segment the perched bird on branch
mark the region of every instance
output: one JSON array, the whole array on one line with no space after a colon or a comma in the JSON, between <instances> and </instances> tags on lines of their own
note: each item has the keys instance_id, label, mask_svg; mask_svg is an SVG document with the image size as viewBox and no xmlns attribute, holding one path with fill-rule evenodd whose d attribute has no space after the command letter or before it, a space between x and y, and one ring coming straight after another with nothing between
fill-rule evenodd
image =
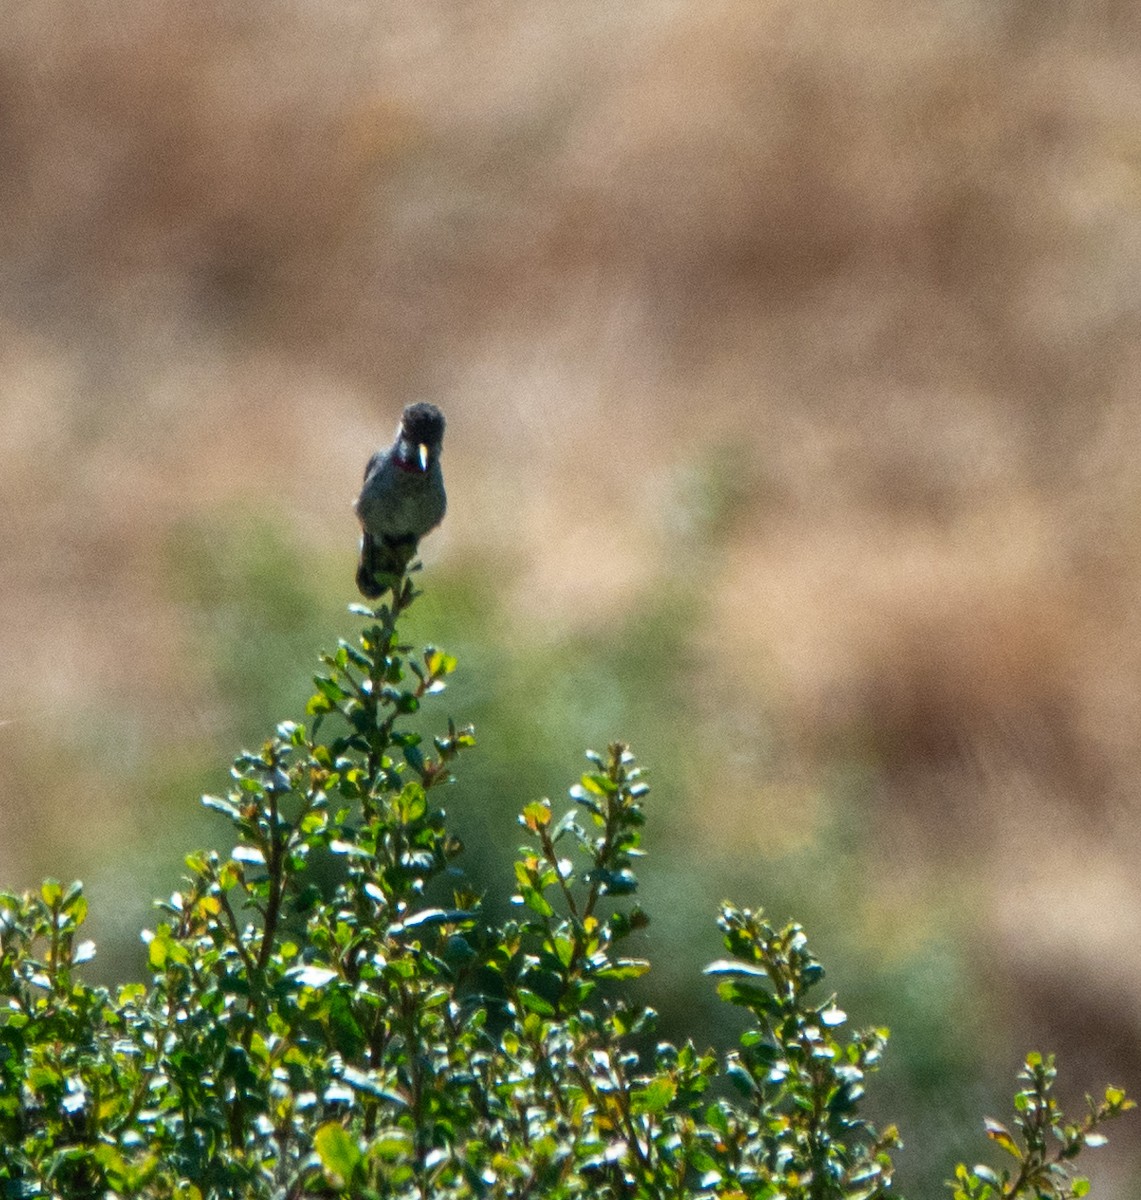
<instances>
[{"instance_id":1,"label":"perched bird on branch","mask_svg":"<svg viewBox=\"0 0 1141 1200\"><path fill-rule=\"evenodd\" d=\"M354 507L363 531L356 582L363 596L374 600L390 589L395 589L417 550L420 538L438 525L446 512L446 497L440 459L445 420L438 407L427 403L416 403L405 408L395 442L389 448L377 451L367 463L362 491Z\"/></svg>"}]
</instances>

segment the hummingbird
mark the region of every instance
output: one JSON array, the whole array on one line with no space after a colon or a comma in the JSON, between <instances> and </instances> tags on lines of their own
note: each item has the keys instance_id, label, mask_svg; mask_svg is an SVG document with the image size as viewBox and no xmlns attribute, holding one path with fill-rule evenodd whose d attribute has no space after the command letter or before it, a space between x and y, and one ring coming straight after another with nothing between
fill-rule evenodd
<instances>
[{"instance_id":1,"label":"hummingbird","mask_svg":"<svg viewBox=\"0 0 1141 1200\"><path fill-rule=\"evenodd\" d=\"M417 403L405 407L393 446L375 452L366 466L362 490L354 508L363 529L356 583L363 596L374 600L396 586L417 551L419 540L441 522L446 510L446 497L440 459L445 420L440 410L430 403Z\"/></svg>"}]
</instances>

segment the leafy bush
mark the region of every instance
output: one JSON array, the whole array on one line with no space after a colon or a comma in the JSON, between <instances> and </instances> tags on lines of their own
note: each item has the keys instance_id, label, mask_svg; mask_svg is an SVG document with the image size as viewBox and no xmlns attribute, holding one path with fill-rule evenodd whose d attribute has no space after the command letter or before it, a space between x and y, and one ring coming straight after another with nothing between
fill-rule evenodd
<instances>
[{"instance_id":1,"label":"leafy bush","mask_svg":"<svg viewBox=\"0 0 1141 1200\"><path fill-rule=\"evenodd\" d=\"M647 784L627 747L612 744L571 789L571 810L559 817L546 800L527 805L520 817L527 841L515 863L515 919L491 923L453 865L460 851L436 798L474 736L452 724L427 747L403 720L443 687L456 662L431 646L418 657L398 641L397 622L416 596L408 580L390 605L369 611L360 639L324 656L304 725L285 721L259 751L236 758L230 795L204 799L234 827L233 853L193 853L184 887L161 905L163 920L146 935L151 979L110 991L87 985L78 969L95 951L81 935L87 905L80 886L45 883L37 896L0 896L0 1175L5 1197L283 1197L751 1197L760 1200L866 1200L891 1194L896 1128L877 1130L859 1114L864 1088L885 1047L885 1030L845 1033L846 1015L819 988L823 973L798 925L775 928L760 913L725 905L719 917L728 956L708 967L722 999L747 1011L751 1022L724 1060L693 1045L652 1044L654 1013L625 997L625 983L650 967L627 949L648 918L632 900ZM1053 1063L1031 1054L1016 1099L1015 1131L989 1120L986 1133L1014 1159L1007 1170L959 1166L952 1184L956 1200L1081 1197L1089 1186L1070 1169L1077 1152L1102 1140L1100 1126L1132 1105L1113 1087L1079 1122L1067 1122L1052 1096Z\"/></svg>"}]
</instances>

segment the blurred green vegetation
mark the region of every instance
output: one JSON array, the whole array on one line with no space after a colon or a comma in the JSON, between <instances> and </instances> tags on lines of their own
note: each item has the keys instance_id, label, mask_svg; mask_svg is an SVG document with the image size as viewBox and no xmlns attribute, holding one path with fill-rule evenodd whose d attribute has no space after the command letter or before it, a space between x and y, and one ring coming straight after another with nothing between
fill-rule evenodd
<instances>
[{"instance_id":1,"label":"blurred green vegetation","mask_svg":"<svg viewBox=\"0 0 1141 1200\"><path fill-rule=\"evenodd\" d=\"M838 760L811 819L811 836L788 839L781 823L802 818L768 803L757 812L719 805L724 785L746 760L754 774L767 758L764 713L744 724L730 702L710 703L693 635L704 615L702 573L670 571L612 621L573 631L523 630L506 618L497 581L510 578L491 561L474 559L416 576L424 593L402 628L410 645L438 644L460 660L443 705L448 715L476 727L477 751L467 756L447 801L453 826L467 846L464 866L478 889L500 896L520 836L514 816L530 799L547 796L559 811L576 771L576 749L628 738L650 770L655 790L645 844L654 868L643 873L644 902L654 919L643 937L656 969L641 990L661 1009L663 1036L727 1047L740 1030L699 972L717 944L710 914L728 896L805 923L829 964L830 979L858 1024L885 1024L894 1031L875 1115L904 1114L903 1139L923 1153L904 1151L898 1162L905 1191L930 1192L977 1135L978 1112L1001 1097L1018 1051L990 1021L984 964L971 956L970 908L957 906L954 879L925 911L883 911L876 857L876 830L860 762ZM120 980L136 977L143 952L136 930L148 920L148 895L168 891L187 850L216 845L221 828L197 803L198 794L226 788L222 763L237 747L258 747L278 720L301 715L320 652L351 626L342 608L351 566L345 553L320 558L299 548L282 518L240 507L181 525L170 540L170 585L183 608L195 687L207 709L174 747L144 746L117 775L114 752L99 761L117 789L140 795L137 870L129 879L107 880L122 865L113 860L96 869L93 892L112 887L118 902L109 928L94 904L93 925L100 947L97 977ZM426 734L441 727L441 705L430 702L412 722ZM907 923L906 937L892 937L891 922ZM720 521L731 506L710 504Z\"/></svg>"},{"instance_id":2,"label":"blurred green vegetation","mask_svg":"<svg viewBox=\"0 0 1141 1200\"><path fill-rule=\"evenodd\" d=\"M787 828L807 820L791 807L810 798L794 788L751 809L722 801L752 784L764 789L779 737L762 712L743 715L695 650L706 596L697 542L715 552L718 531L732 522L732 497L699 483L709 464L679 475L678 528L675 555L695 566L652 581L617 618L570 630L523 629L509 619L500 598L511 571L486 558L430 569L415 578L424 591L401 630L411 645L439 644L460 660L442 709L476 730L477 751L467 756L447 800L453 827L468 848L463 865L478 890L501 896L520 834L514 816L530 799L550 797L558 811L575 776L577 747L602 747L619 735L636 747L655 784L645 844L654 866L643 874L643 899L654 920L642 937L656 970L639 988L660 1009L662 1035L727 1048L740 1029L699 972L717 943L710 915L729 896L805 924L829 965L829 977L857 1024L887 1025L893 1036L873 1114L882 1121L903 1114L902 1190L928 1195L977 1137L978 1113L998 1105L1021 1049L994 1020L984 957L972 954L971 909L956 878L933 879L922 908L892 909L899 899L885 895L867 767L854 749L841 747L802 831L790 839ZM189 849L217 845L221 827L196 798L228 786L223 764L237 747L257 748L280 719L301 717L320 653L348 631L343 605L351 570L348 552L318 556L298 545L282 515L239 506L183 522L169 538L169 585L184 615L188 665L201 706L171 745L130 743L109 713L99 730L78 731L65 753L108 792L137 798L130 856L135 867L124 877L120 855L94 854L86 866L94 899L91 925L100 948L94 977L118 982L137 977L144 952L136 931L149 921L150 898L168 892ZM411 722L426 735L439 730L445 711L430 702Z\"/></svg>"},{"instance_id":3,"label":"blurred green vegetation","mask_svg":"<svg viewBox=\"0 0 1141 1200\"><path fill-rule=\"evenodd\" d=\"M401 645L400 617L418 594L403 578L385 606L350 606L366 627L321 657L304 725L286 718L256 750L235 756L227 793L202 799L230 828L231 854L197 850L145 939L144 979L113 989L92 987L82 968L95 956L83 884L45 880L38 890L0 895L0 1185L18 1196L292 1196L300 1192L360 1196L670 1196L686 1194L860 1200L890 1196L900 1135L894 1122L878 1129L863 1110L868 1074L878 1070L888 1035L882 1026L852 1032L800 923L773 926L760 910L722 902L717 923L728 955L694 972L739 1012L737 1040L712 1047L690 1012L677 1045L662 1039L653 1004L674 1004L658 978L640 1001L626 992L677 939L639 946L649 916L636 895L650 787L628 744L612 742L568 792L575 805L558 819L546 799L522 806L522 846L499 887L511 901L488 906L456 859L464 852L434 794L476 742L451 720L428 742L408 730L404 718L444 691L458 660L439 648ZM1107 1138L1100 1127L1136 1106L1113 1085L1075 1121L1057 1103L1053 1056L1027 1054L1011 1127L987 1117L985 1132L1016 1164L955 1166L955 1200L1074 1200L1090 1191L1073 1160Z\"/></svg>"}]
</instances>

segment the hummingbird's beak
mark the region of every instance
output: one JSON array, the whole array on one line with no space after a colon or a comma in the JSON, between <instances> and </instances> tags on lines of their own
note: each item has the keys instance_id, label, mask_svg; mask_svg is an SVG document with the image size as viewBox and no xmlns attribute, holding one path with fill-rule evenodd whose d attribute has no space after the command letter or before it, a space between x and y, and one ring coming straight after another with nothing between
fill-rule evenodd
<instances>
[{"instance_id":1,"label":"hummingbird's beak","mask_svg":"<svg viewBox=\"0 0 1141 1200\"><path fill-rule=\"evenodd\" d=\"M426 443L419 443L417 447L418 458L420 466L422 472L426 472L428 468L429 456L429 449Z\"/></svg>"}]
</instances>

